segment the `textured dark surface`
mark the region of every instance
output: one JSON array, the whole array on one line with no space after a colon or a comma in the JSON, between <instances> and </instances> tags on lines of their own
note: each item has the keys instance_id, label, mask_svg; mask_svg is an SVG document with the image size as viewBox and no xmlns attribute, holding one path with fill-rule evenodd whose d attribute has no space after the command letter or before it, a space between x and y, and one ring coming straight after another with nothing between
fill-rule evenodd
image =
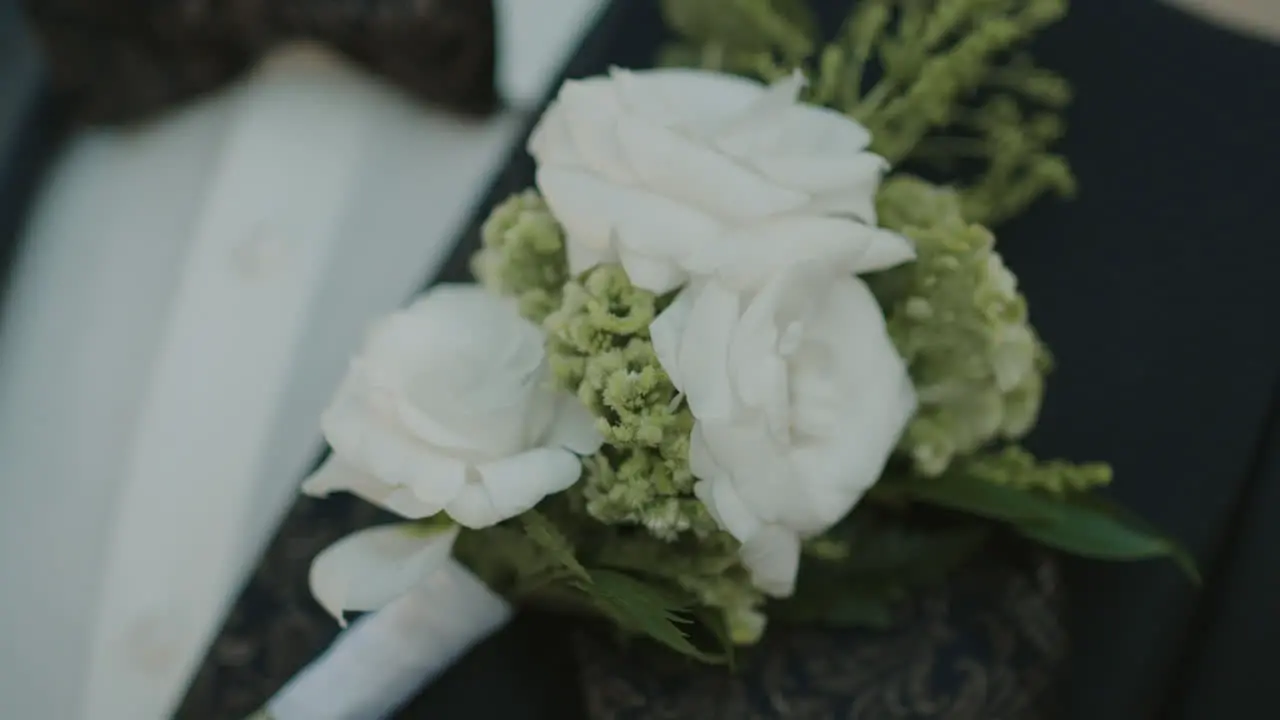
<instances>
[{"instance_id":1,"label":"textured dark surface","mask_svg":"<svg viewBox=\"0 0 1280 720\"><path fill-rule=\"evenodd\" d=\"M1061 592L1056 564L1044 559L1037 562L988 563L968 568L949 585L919 599L904 614L898 627L888 631L776 629L746 656L736 671L682 661L651 645L622 647L581 631L577 636L589 720L822 720L1045 720L1058 717L1060 669L1067 646L1060 608Z\"/></svg>"},{"instance_id":2,"label":"textured dark surface","mask_svg":"<svg viewBox=\"0 0 1280 720\"><path fill-rule=\"evenodd\" d=\"M494 11L491 0L24 0L26 11L48 57L54 87L71 99L74 115L92 122L115 123L143 118L219 86L242 73L267 50L283 41L308 38L328 44L422 99L469 113L486 113L496 108Z\"/></svg>"},{"instance_id":3,"label":"textured dark surface","mask_svg":"<svg viewBox=\"0 0 1280 720\"><path fill-rule=\"evenodd\" d=\"M346 497L325 501L302 498L294 506L221 631L191 687L175 720L240 720L262 705L284 682L328 646L340 628L311 598L307 580L310 560L325 547L354 530L371 524L381 517L375 507Z\"/></svg>"}]
</instances>

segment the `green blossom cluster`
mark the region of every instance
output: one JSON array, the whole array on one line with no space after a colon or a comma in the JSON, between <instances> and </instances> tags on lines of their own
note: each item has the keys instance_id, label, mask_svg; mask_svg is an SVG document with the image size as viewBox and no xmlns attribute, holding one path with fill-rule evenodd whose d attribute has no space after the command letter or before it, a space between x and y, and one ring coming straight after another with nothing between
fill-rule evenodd
<instances>
[{"instance_id":1,"label":"green blossom cluster","mask_svg":"<svg viewBox=\"0 0 1280 720\"><path fill-rule=\"evenodd\" d=\"M766 80L778 79L799 66L811 80L808 100L843 112L865 124L872 133L872 149L894 163L920 164L956 180L961 165L980 169L964 175L961 192L967 219L991 225L1012 217L1045 192L1070 195L1076 187L1065 159L1049 150L1064 132L1060 114L1072 95L1064 78L1037 66L1021 50L1029 39L1066 14L1066 0L859 0L835 41L821 46L816 39L816 24L804 0L665 0L667 20L683 39L663 52L662 62L738 73Z\"/></svg>"},{"instance_id":2,"label":"green blossom cluster","mask_svg":"<svg viewBox=\"0 0 1280 720\"><path fill-rule=\"evenodd\" d=\"M606 445L587 461L583 480L567 493L567 500L582 513L567 513L562 528L578 541L579 551L600 565L633 570L662 578L719 615L734 644L755 642L764 629L763 597L740 564L737 541L720 529L693 492L694 479L687 464L693 417L658 361L647 328L669 300L632 286L621 266L602 265L573 278L567 269L563 230L536 190L527 190L498 205L482 228L482 248L472 260L473 273L487 288L518 300L522 314L545 328L548 360L555 381L576 395L595 416ZM518 541L505 544L503 556L520 557ZM584 516L600 523L591 528L573 520ZM491 531L483 541L488 548L498 537ZM483 561L489 550L477 554Z\"/></svg>"},{"instance_id":3,"label":"green blossom cluster","mask_svg":"<svg viewBox=\"0 0 1280 720\"><path fill-rule=\"evenodd\" d=\"M994 248L994 236L984 227L965 221L959 194L909 176L894 176L883 185L878 200L882 224L911 238L917 247L917 261L868 278L877 297L885 307L890 335L909 367L919 400L919 410L903 436L902 447L922 473L933 477L945 471L954 457L971 453L997 439L1018 439L1034 425L1041 402L1050 357L1029 323L1026 304L1013 277Z\"/></svg>"},{"instance_id":4,"label":"green blossom cluster","mask_svg":"<svg viewBox=\"0 0 1280 720\"><path fill-rule=\"evenodd\" d=\"M560 305L561 290L569 276L565 252L563 230L537 191L531 189L511 196L493 210L481 228L481 248L473 257L471 263L472 272L479 282L495 293L516 298L522 316L538 323Z\"/></svg>"},{"instance_id":5,"label":"green blossom cluster","mask_svg":"<svg viewBox=\"0 0 1280 720\"><path fill-rule=\"evenodd\" d=\"M561 306L545 319L551 368L559 383L574 393L596 417L607 447L591 461L582 489L589 514L605 523L641 525L656 537L671 540L687 530L704 536L715 531L715 523L692 492L694 480L688 466L689 440L694 419L658 361L647 329L661 307L661 299L632 285L620 266L603 264L564 284Z\"/></svg>"},{"instance_id":6,"label":"green blossom cluster","mask_svg":"<svg viewBox=\"0 0 1280 720\"><path fill-rule=\"evenodd\" d=\"M473 273L488 289L518 299L521 313L547 330L547 358L557 383L574 393L593 414L606 441L605 449L589 461L586 477L578 487L589 515L607 524L644 526L654 537L670 541L689 530L702 538L717 532L715 522L692 493L693 479L688 467L688 450L693 418L656 358L647 327L665 304L664 299L632 286L621 266L598 266L576 278L570 276L565 255L563 230L536 190L526 190L501 203L482 226L482 247L472 260Z\"/></svg>"},{"instance_id":7,"label":"green blossom cluster","mask_svg":"<svg viewBox=\"0 0 1280 720\"><path fill-rule=\"evenodd\" d=\"M1078 464L1055 460L1047 461L1039 460L1022 448L1011 446L992 452L975 455L962 461L963 471L974 477L990 483L1022 490L1036 489L1057 494L1082 493L1110 484L1112 478L1112 468L1104 463Z\"/></svg>"}]
</instances>

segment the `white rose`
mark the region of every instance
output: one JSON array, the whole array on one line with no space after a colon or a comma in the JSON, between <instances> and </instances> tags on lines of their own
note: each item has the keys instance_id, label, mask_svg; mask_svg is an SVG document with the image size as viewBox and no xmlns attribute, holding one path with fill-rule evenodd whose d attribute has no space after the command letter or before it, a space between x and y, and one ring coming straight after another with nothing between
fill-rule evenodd
<instances>
[{"instance_id":1,"label":"white rose","mask_svg":"<svg viewBox=\"0 0 1280 720\"><path fill-rule=\"evenodd\" d=\"M721 526L743 543L742 557L759 588L784 597L794 590L802 540L827 530L847 514L879 476L915 408L915 394L906 367L889 338L881 309L865 284L856 277L832 273L823 268L804 267L781 273L757 292L737 292L716 281L693 283L651 325L652 340L661 364L686 397L696 422L691 439L690 466L698 482L694 489Z\"/></svg>"},{"instance_id":2,"label":"white rose","mask_svg":"<svg viewBox=\"0 0 1280 720\"><path fill-rule=\"evenodd\" d=\"M512 303L472 285L453 285L432 290L409 307L382 320L374 328L322 418L322 429L333 451L326 463L304 483L304 492L317 496L344 489L402 516L417 519L445 512L462 526L483 528L527 511L546 496L564 490L578 480L582 469L578 455L594 453L603 442L590 415L570 394L551 388L540 330L517 315Z\"/></svg>"},{"instance_id":3,"label":"white rose","mask_svg":"<svg viewBox=\"0 0 1280 720\"><path fill-rule=\"evenodd\" d=\"M783 264L821 259L852 274L892 266L913 256L906 239L875 227L874 199L885 167L884 159L866 151L870 136L864 127L832 110L796 102L805 79L798 73L769 87L736 76L704 71L670 69L638 72L614 70L609 76L566 82L531 136L528 149L537 162L537 185L566 232L569 267L576 273L605 262L620 262L635 285L660 294L676 288L692 276L715 272L743 283L759 283Z\"/></svg>"}]
</instances>

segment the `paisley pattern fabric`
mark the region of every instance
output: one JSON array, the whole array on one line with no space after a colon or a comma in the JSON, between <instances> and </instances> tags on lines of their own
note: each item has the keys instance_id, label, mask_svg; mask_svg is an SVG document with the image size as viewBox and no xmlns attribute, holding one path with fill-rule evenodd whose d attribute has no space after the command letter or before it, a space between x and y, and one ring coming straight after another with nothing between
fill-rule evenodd
<instances>
[{"instance_id":1,"label":"paisley pattern fabric","mask_svg":"<svg viewBox=\"0 0 1280 720\"><path fill-rule=\"evenodd\" d=\"M1053 560L1041 558L1030 567L995 565L965 571L950 585L913 603L893 631L790 629L771 632L734 672L675 659L670 654L649 646L632 646L629 651L586 632L577 638L588 717L594 720L1016 720L1051 720L1058 709L1057 682L1066 647L1061 615L1058 569Z\"/></svg>"},{"instance_id":2,"label":"paisley pattern fabric","mask_svg":"<svg viewBox=\"0 0 1280 720\"><path fill-rule=\"evenodd\" d=\"M117 123L143 118L213 89L238 76L278 42L301 39L315 40L331 47L416 96L464 112L481 114L494 110L498 103L495 85L495 27L492 0L23 0L27 16L45 51L55 87L70 96L76 116L92 122Z\"/></svg>"}]
</instances>

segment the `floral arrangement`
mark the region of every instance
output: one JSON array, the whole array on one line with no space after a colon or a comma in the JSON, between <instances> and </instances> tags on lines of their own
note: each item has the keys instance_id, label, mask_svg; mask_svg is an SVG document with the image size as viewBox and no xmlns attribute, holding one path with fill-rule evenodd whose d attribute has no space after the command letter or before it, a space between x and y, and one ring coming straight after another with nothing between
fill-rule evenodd
<instances>
[{"instance_id":1,"label":"floral arrangement","mask_svg":"<svg viewBox=\"0 0 1280 720\"><path fill-rule=\"evenodd\" d=\"M775 621L884 626L901 598L957 569L996 538L1015 535L1056 550L1106 561L1172 556L1194 575L1194 567L1177 546L1095 493L1112 479L1107 465L1038 459L1017 443L1035 425L1051 362L990 229L1045 193L1073 192L1068 164L1050 151L1070 92L1064 80L1017 53L1026 40L1065 12L1061 0L862 0L832 42L818 42L806 5L798 0L669 0L664 10L683 40L665 52L666 68L566 81L529 139L538 186L506 199L489 217L473 267L480 284L440 286L375 326L322 421L333 454L304 487L312 495L349 491L408 520L349 536L316 559L311 578L317 599L334 614L377 609L453 561L506 601L587 613L706 662L727 662Z\"/></svg>"}]
</instances>

